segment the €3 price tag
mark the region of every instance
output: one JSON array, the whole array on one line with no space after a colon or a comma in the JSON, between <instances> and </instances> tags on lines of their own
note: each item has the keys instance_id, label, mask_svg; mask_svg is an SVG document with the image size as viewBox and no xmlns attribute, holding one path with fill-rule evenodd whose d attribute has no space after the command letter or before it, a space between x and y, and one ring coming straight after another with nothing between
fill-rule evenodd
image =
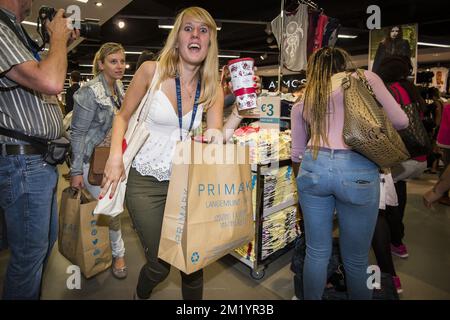
<instances>
[{"instance_id":1,"label":"\u20ac3 price tag","mask_svg":"<svg viewBox=\"0 0 450 320\"><path fill-rule=\"evenodd\" d=\"M275 96L273 97L260 97L258 100L259 112L260 114L261 122L270 123L279 123L280 113L280 98L279 96Z\"/></svg>"}]
</instances>

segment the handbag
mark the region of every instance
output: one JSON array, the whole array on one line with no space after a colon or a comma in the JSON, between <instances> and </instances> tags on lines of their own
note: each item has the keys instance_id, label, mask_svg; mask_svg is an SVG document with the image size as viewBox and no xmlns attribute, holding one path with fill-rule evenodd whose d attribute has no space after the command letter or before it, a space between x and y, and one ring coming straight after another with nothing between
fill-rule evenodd
<instances>
[{"instance_id":1,"label":"handbag","mask_svg":"<svg viewBox=\"0 0 450 320\"><path fill-rule=\"evenodd\" d=\"M389 88L397 93L394 95L399 97L400 103L402 109L406 114L409 120L409 124L407 128L399 130L398 132L411 156L411 157L415 157L429 154L431 151L431 142L423 124L418 111L418 107L419 107L417 103L404 104L403 100L400 93L397 88L392 86Z\"/></svg>"},{"instance_id":2,"label":"handbag","mask_svg":"<svg viewBox=\"0 0 450 320\"><path fill-rule=\"evenodd\" d=\"M366 78L362 70L358 69L356 72L358 77L354 78L349 72L342 81L342 86L344 90L344 123L343 134L344 142L353 150L361 154L382 168L387 168L410 158L409 153L399 135L387 117L382 107L378 104L373 91Z\"/></svg>"},{"instance_id":3,"label":"handbag","mask_svg":"<svg viewBox=\"0 0 450 320\"><path fill-rule=\"evenodd\" d=\"M65 137L61 137L57 139L52 140L48 140L40 138L28 136L23 133L13 130L0 127L0 134L19 140L27 142L39 150L40 154L43 156L43 160L47 163L51 165L58 165L64 163L70 152L70 143Z\"/></svg>"},{"instance_id":4,"label":"handbag","mask_svg":"<svg viewBox=\"0 0 450 320\"><path fill-rule=\"evenodd\" d=\"M107 160L109 156L110 148L109 146L99 146L95 147L91 157L89 170L88 177L88 181L90 185L96 186L100 186L103 179L103 175Z\"/></svg>"},{"instance_id":5,"label":"handbag","mask_svg":"<svg viewBox=\"0 0 450 320\"><path fill-rule=\"evenodd\" d=\"M131 167L132 162L134 158L146 141L149 135L149 132L146 126L145 121L150 110L150 103L147 102L153 99L155 88L159 75L158 67L157 65L150 87L141 101L137 109L131 117L122 143L123 155L123 161L125 169L126 177L123 181L121 179L117 186L114 196L110 199L111 187L103 198L98 200L97 205L94 210L94 214L101 214L108 215L113 217L119 214L124 210L123 206L125 197L127 178L128 180L128 173Z\"/></svg>"}]
</instances>

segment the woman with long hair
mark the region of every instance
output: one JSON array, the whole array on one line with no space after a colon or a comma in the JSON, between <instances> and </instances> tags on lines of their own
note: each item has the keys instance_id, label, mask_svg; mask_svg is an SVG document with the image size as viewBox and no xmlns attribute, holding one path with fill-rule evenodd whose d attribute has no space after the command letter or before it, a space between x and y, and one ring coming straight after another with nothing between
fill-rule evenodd
<instances>
[{"instance_id":1,"label":"woman with long hair","mask_svg":"<svg viewBox=\"0 0 450 320\"><path fill-rule=\"evenodd\" d=\"M411 50L409 41L403 38L403 29L401 25L397 25L390 28L386 29L386 34L384 39L380 43L377 49L374 60L374 64L372 68L373 72L377 73L379 67L381 62L385 58L391 56L405 56L411 59Z\"/></svg>"},{"instance_id":2,"label":"woman with long hair","mask_svg":"<svg viewBox=\"0 0 450 320\"><path fill-rule=\"evenodd\" d=\"M94 78L75 92L74 97L74 107L71 125L72 129L71 135L72 157L70 185L76 189L86 188L94 197L98 197L100 193L100 186L91 185L88 180L89 162L95 147L101 145L108 146L111 138L111 129L114 116L118 111L122 102L124 94L123 85L121 81L125 71L125 51L121 44L111 42L103 44L96 54L93 63L93 70ZM109 232L113 257L112 270L113 274L116 278L123 279L127 277L127 269L124 258L125 249L121 231L120 216L118 215L111 219Z\"/></svg>"},{"instance_id":3,"label":"woman with long hair","mask_svg":"<svg viewBox=\"0 0 450 320\"><path fill-rule=\"evenodd\" d=\"M203 111L206 111L207 130L204 135L209 142L218 139L211 132L221 132L223 117L223 93L219 83L218 51L216 23L207 11L198 7L190 7L180 12L178 16L157 61L147 61L138 69L128 89L121 109L114 121L110 155L105 168L104 181L101 197L111 188L113 195L119 181L125 176L122 154L122 141L130 119L156 76L156 82L153 98L146 102L151 104L146 122L150 134L147 140L136 156L129 172L126 193L126 201L128 209L144 248L147 262L141 269L136 290L136 298L141 299L149 298L154 288L168 276L171 265L157 258L164 211L169 184L172 157L175 151L176 142L188 138L189 132L200 126ZM183 299L201 299L203 291L203 270L187 275L181 271Z\"/></svg>"},{"instance_id":4,"label":"woman with long hair","mask_svg":"<svg viewBox=\"0 0 450 320\"><path fill-rule=\"evenodd\" d=\"M313 54L309 59L307 71L307 84L303 100L292 108L291 118L292 130L292 160L297 167L301 164L300 171L297 177L297 183L301 208L303 213L306 242L307 246L303 274L304 299L321 299L327 281L327 268L332 248L332 232L334 214L336 210L339 224L339 241L346 277L349 299L371 299L372 292L367 285L368 254L378 213L379 197L379 170L377 165L362 155L351 150L344 142L343 136L344 114L344 102L342 80L347 74L350 61L348 53L338 48L324 47ZM400 130L408 125L408 119L377 75L365 70L365 75L377 98L395 127Z\"/></svg>"}]
</instances>

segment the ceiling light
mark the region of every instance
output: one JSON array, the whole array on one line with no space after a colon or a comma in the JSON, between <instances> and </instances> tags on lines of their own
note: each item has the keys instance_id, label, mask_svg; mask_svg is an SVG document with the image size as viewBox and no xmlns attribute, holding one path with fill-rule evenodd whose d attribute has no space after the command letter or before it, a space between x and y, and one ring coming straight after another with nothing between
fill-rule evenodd
<instances>
[{"instance_id":1,"label":"ceiling light","mask_svg":"<svg viewBox=\"0 0 450 320\"><path fill-rule=\"evenodd\" d=\"M139 55L143 52L141 51L125 51L125 54L138 55Z\"/></svg>"},{"instance_id":2,"label":"ceiling light","mask_svg":"<svg viewBox=\"0 0 450 320\"><path fill-rule=\"evenodd\" d=\"M25 25L37 26L37 23L28 21L22 21L21 23Z\"/></svg>"},{"instance_id":3,"label":"ceiling light","mask_svg":"<svg viewBox=\"0 0 450 320\"><path fill-rule=\"evenodd\" d=\"M159 23L158 27L161 29L173 29L174 26L172 25L160 25Z\"/></svg>"},{"instance_id":4,"label":"ceiling light","mask_svg":"<svg viewBox=\"0 0 450 320\"><path fill-rule=\"evenodd\" d=\"M104 6L103 5L103 3L101 2L97 2L94 4L98 7Z\"/></svg>"},{"instance_id":5,"label":"ceiling light","mask_svg":"<svg viewBox=\"0 0 450 320\"><path fill-rule=\"evenodd\" d=\"M117 24L120 29L123 29L125 26L125 22L123 21L119 21L118 24Z\"/></svg>"},{"instance_id":6,"label":"ceiling light","mask_svg":"<svg viewBox=\"0 0 450 320\"><path fill-rule=\"evenodd\" d=\"M357 35L351 35L339 34L338 37L339 38L352 39L357 38Z\"/></svg>"},{"instance_id":7,"label":"ceiling light","mask_svg":"<svg viewBox=\"0 0 450 320\"><path fill-rule=\"evenodd\" d=\"M128 64L126 64L126 69L129 69L130 67L130 65Z\"/></svg>"},{"instance_id":8,"label":"ceiling light","mask_svg":"<svg viewBox=\"0 0 450 320\"><path fill-rule=\"evenodd\" d=\"M223 55L219 54L218 57L221 58L240 58L240 55Z\"/></svg>"},{"instance_id":9,"label":"ceiling light","mask_svg":"<svg viewBox=\"0 0 450 320\"><path fill-rule=\"evenodd\" d=\"M162 19L158 20L158 28L163 29L173 29L174 26L173 22L174 24L173 20L169 19ZM222 26L223 25L219 22L217 22L216 25L217 25L216 30L219 31L221 30Z\"/></svg>"},{"instance_id":10,"label":"ceiling light","mask_svg":"<svg viewBox=\"0 0 450 320\"><path fill-rule=\"evenodd\" d=\"M79 67L93 67L93 65L91 64L79 64Z\"/></svg>"},{"instance_id":11,"label":"ceiling light","mask_svg":"<svg viewBox=\"0 0 450 320\"><path fill-rule=\"evenodd\" d=\"M417 42L418 45L426 46L439 47L446 48L450 48L450 45L440 44L433 43L421 42Z\"/></svg>"},{"instance_id":12,"label":"ceiling light","mask_svg":"<svg viewBox=\"0 0 450 320\"><path fill-rule=\"evenodd\" d=\"M77 0L79 2L86 3L90 0Z\"/></svg>"}]
</instances>

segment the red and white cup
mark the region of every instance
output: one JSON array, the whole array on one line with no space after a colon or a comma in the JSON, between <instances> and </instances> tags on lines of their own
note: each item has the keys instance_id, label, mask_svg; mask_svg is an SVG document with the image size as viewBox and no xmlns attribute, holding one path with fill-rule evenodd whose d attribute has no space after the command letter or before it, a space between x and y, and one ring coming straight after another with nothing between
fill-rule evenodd
<instances>
[{"instance_id":1,"label":"red and white cup","mask_svg":"<svg viewBox=\"0 0 450 320\"><path fill-rule=\"evenodd\" d=\"M255 83L253 79L254 75L253 67L254 65L254 59L250 58L241 58L228 61L228 67L230 74L234 93L239 110L243 110L252 109L257 107L257 97L256 90L254 86Z\"/></svg>"}]
</instances>

